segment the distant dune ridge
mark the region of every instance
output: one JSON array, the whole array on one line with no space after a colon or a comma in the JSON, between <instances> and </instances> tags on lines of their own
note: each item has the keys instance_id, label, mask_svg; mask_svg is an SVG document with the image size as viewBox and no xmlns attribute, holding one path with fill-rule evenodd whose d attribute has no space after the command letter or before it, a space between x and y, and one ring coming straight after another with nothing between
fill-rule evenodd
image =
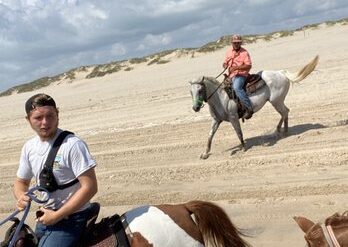
<instances>
[{"instance_id":1,"label":"distant dune ridge","mask_svg":"<svg viewBox=\"0 0 348 247\"><path fill-rule=\"evenodd\" d=\"M24 84L13 87L0 93L0 97L12 94L13 93L19 93L31 91L53 84L59 84L64 82L71 83L77 80L84 79L90 79L103 76L121 71L133 71L136 64L145 64L149 66L155 64L162 64L170 62L173 59L184 56L193 58L197 55L216 51L230 45L230 39L231 35L226 35L215 41L206 44L199 48L186 48L164 51L140 58L134 58L127 60L111 62L106 64L93 65L74 68L66 72L51 77L47 76ZM348 18L347 18L336 21L328 21L321 24L311 24L295 30L279 31L261 35L244 35L244 44L248 44L257 42L261 40L268 41L279 38L290 36L297 32L304 32L315 29L324 24L329 26L339 24L346 25L348 22Z\"/></svg>"},{"instance_id":2,"label":"distant dune ridge","mask_svg":"<svg viewBox=\"0 0 348 247\"><path fill-rule=\"evenodd\" d=\"M72 131L86 141L93 156L97 160L96 172L99 190L93 200L101 203L100 217L123 212L134 207L145 204L178 203L196 199L215 202L223 208L236 226L254 237L245 239L256 247L292 247L305 245L303 234L292 217L305 216L318 223L336 212L342 213L348 209L348 78L348 26L346 21L311 25L301 29L258 36L257 42L251 41L245 45L251 55L253 64L252 73L262 70L283 70L296 73L317 55L321 57L314 71L302 81L291 86L285 101L289 110L289 131L287 135L274 133L280 117L268 103L249 120L241 124L248 151L238 151L239 140L230 123L222 123L214 138L210 157L206 161L199 158L206 146L211 123L209 109L207 105L198 113L193 112L189 81L204 76L216 76L223 70L222 64L229 40L228 36L198 49L181 49L165 52L142 58L96 66L84 66L62 74L60 79L39 88L28 84L26 92L16 89L4 97L0 97L0 219L4 218L14 211L15 205L12 189L22 145L35 134L25 119L24 102L34 94L41 92L51 95L55 100L59 109L59 123L61 128ZM35 222L34 214L38 206L33 204L27 223L34 228ZM7 226L1 226L0 239L2 239Z\"/></svg>"}]
</instances>

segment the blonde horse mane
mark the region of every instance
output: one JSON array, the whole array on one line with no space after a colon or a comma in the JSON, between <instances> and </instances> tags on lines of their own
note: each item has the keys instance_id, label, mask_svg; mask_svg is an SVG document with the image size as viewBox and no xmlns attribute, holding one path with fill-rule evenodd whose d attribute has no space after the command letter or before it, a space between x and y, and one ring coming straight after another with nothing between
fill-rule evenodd
<instances>
[{"instance_id":1,"label":"blonde horse mane","mask_svg":"<svg viewBox=\"0 0 348 247\"><path fill-rule=\"evenodd\" d=\"M301 81L307 77L315 68L318 63L319 59L319 58L318 54L315 58L306 65L296 74L291 73L285 70L281 71L292 83L297 83Z\"/></svg>"},{"instance_id":2,"label":"blonde horse mane","mask_svg":"<svg viewBox=\"0 0 348 247\"><path fill-rule=\"evenodd\" d=\"M220 207L215 204L210 202L202 201L196 200L198 201L191 201L184 204L188 211L194 214L196 224L199 229L201 233L206 247L219 247L217 246L226 247L251 247L251 245L244 240L241 236L248 236L243 233L233 224L224 210Z\"/></svg>"}]
</instances>

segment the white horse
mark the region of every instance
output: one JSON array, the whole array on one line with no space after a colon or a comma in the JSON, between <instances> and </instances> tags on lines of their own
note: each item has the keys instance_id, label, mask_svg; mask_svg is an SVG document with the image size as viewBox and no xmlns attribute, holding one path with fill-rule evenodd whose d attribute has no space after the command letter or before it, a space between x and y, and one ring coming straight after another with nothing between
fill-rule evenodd
<instances>
[{"instance_id":1,"label":"white horse","mask_svg":"<svg viewBox=\"0 0 348 247\"><path fill-rule=\"evenodd\" d=\"M193 102L193 111L198 112L206 101L209 105L210 114L212 118L212 126L209 134L207 146L205 152L201 154L201 158L204 159L208 158L213 137L222 121L227 121L231 123L238 136L241 143L241 148L246 151L239 119L237 105L236 101L230 99L225 90L221 87L219 82L215 78L207 77L201 77L197 79L190 81L191 89L190 89ZM281 116L281 118L277 126L277 130L279 133L284 122L284 132L288 132L288 116L289 110L284 103L285 98L288 92L291 83L298 83L307 77L315 68L320 58L317 56L305 66L296 74L291 73L285 70L277 71L262 71L261 77L265 84L251 95L249 95L253 108L254 112L259 111L268 100Z\"/></svg>"}]
</instances>

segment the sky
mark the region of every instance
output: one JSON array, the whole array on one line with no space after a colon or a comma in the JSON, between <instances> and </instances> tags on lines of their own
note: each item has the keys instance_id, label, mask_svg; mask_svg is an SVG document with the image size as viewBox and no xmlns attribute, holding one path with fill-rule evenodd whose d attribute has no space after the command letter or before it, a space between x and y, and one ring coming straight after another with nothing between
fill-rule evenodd
<instances>
[{"instance_id":1,"label":"sky","mask_svg":"<svg viewBox=\"0 0 348 247\"><path fill-rule=\"evenodd\" d=\"M223 36L237 33L242 34L260 34L283 30L292 30L308 24L319 23L331 20L337 20L348 17L348 0L342 0L0 0L0 92L20 84L26 83L45 76L53 76L80 66L106 63L144 56L170 49L183 48L195 48L216 40Z\"/></svg>"}]
</instances>

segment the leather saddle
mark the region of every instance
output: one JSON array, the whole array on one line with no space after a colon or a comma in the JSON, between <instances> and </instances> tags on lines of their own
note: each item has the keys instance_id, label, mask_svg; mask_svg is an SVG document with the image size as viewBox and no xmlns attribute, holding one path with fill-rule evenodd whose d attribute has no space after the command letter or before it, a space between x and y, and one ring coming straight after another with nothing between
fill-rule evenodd
<instances>
[{"instance_id":1,"label":"leather saddle","mask_svg":"<svg viewBox=\"0 0 348 247\"><path fill-rule=\"evenodd\" d=\"M247 78L246 77L246 82L243 88L248 93L246 94L250 95L255 92L262 87L265 83L262 78L262 71L259 72L255 74L249 74ZM228 77L228 75L224 74L225 77L223 83L224 83L224 87L226 91L231 99L236 99L236 96L233 90L231 89L230 80Z\"/></svg>"},{"instance_id":2,"label":"leather saddle","mask_svg":"<svg viewBox=\"0 0 348 247\"><path fill-rule=\"evenodd\" d=\"M248 96L252 94L265 85L265 83L262 78L262 71L259 72L255 74L249 74L247 78L246 77L246 82L243 88L246 92ZM231 83L229 77L228 79L228 75L224 74L225 77L223 82L224 86L224 88L230 99L236 100L238 107L238 113L239 119L243 117L246 110L242 103L240 101L235 92L231 87Z\"/></svg>"},{"instance_id":3,"label":"leather saddle","mask_svg":"<svg viewBox=\"0 0 348 247\"><path fill-rule=\"evenodd\" d=\"M100 204L95 202L91 204L90 209L90 213L86 228L84 232L81 237L80 245L77 247L131 247L127 237L121 218L117 213L112 216L101 219L100 222L96 223L100 209Z\"/></svg>"},{"instance_id":4,"label":"leather saddle","mask_svg":"<svg viewBox=\"0 0 348 247\"><path fill-rule=\"evenodd\" d=\"M250 95L256 91L260 88L266 83L263 81L261 76L262 72L258 72L257 74L251 74L247 77L245 85L245 89L248 95Z\"/></svg>"}]
</instances>

